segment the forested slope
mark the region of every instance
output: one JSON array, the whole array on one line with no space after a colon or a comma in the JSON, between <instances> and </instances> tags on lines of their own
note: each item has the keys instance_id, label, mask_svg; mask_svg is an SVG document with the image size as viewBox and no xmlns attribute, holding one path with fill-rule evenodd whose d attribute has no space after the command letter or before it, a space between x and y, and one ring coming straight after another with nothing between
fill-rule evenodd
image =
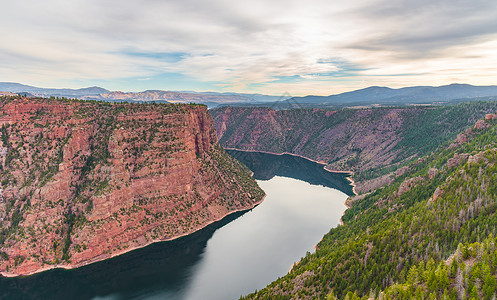
<instances>
[{"instance_id":1,"label":"forested slope","mask_svg":"<svg viewBox=\"0 0 497 300\"><path fill-rule=\"evenodd\" d=\"M343 215L344 225L330 230L318 245L316 253L307 255L284 277L277 280L264 289L246 298L263 299L312 299L317 298L362 299L375 298L386 299L444 299L470 299L492 299L496 292L495 275L496 269L495 240L497 221L497 124L493 114L460 134L456 140L428 155L411 163L391 184L376 190L357 202Z\"/></svg>"}]
</instances>

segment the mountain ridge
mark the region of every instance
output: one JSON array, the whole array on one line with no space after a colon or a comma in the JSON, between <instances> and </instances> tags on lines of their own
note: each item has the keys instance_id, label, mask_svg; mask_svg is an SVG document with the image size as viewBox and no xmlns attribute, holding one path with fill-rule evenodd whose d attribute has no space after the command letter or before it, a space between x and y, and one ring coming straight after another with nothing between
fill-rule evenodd
<instances>
[{"instance_id":1,"label":"mountain ridge","mask_svg":"<svg viewBox=\"0 0 497 300\"><path fill-rule=\"evenodd\" d=\"M288 100L291 101L302 102L302 104L307 104L311 103L316 104L340 105L357 104L397 104L406 103L415 104L441 102L446 102L457 99L473 98L497 96L497 85L483 86L477 86L466 84L453 83L455 84L436 86L415 86L399 88L396 89L387 87L377 86L373 86L361 89L333 95L325 96L314 96L294 97Z\"/></svg>"},{"instance_id":2,"label":"mountain ridge","mask_svg":"<svg viewBox=\"0 0 497 300\"><path fill-rule=\"evenodd\" d=\"M276 153L290 153L303 156L326 164L328 170L353 171L357 192L367 192L390 182L394 169L404 162L418 158L453 138L462 130L484 116L497 110L497 102L472 102L449 106L423 107L401 107L327 110L323 109L298 109L278 110L262 107L222 107L209 110L214 120L214 126L223 147L243 150L264 151Z\"/></svg>"},{"instance_id":3,"label":"mountain ridge","mask_svg":"<svg viewBox=\"0 0 497 300\"><path fill-rule=\"evenodd\" d=\"M139 92L134 92L112 91L97 86L75 89L71 89L63 88L59 89L53 88L42 88L11 82L0 82L0 91L16 93L27 93L32 96L55 97L77 98L83 100L118 101L155 101L165 103L171 102L186 103L193 102L215 106L225 103L251 103L259 101L265 102L277 100L281 98L277 96L258 94L223 92L206 92L184 91L174 91L151 89Z\"/></svg>"},{"instance_id":4,"label":"mountain ridge","mask_svg":"<svg viewBox=\"0 0 497 300\"><path fill-rule=\"evenodd\" d=\"M420 104L443 104L467 101L488 97L497 97L497 85L479 86L457 83L439 86L414 86L398 88L393 88L381 86L372 86L342 93L325 96L310 95L297 97L285 96L278 96L257 94L226 92L173 91L153 89L137 92L112 91L96 86L77 89L48 89L10 82L0 82L0 91L18 93L29 93L35 96L76 98L86 100L115 101L150 101L187 103L191 102L202 103L212 107L228 105L239 106L260 106L286 109L290 108L307 107L312 108L353 106L358 105L397 105Z\"/></svg>"}]
</instances>

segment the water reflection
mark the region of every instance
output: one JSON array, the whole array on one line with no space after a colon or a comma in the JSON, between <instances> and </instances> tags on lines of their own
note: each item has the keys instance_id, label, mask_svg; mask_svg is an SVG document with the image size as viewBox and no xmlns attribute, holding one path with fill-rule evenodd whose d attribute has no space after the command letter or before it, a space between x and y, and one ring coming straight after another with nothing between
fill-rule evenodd
<instances>
[{"instance_id":1,"label":"water reflection","mask_svg":"<svg viewBox=\"0 0 497 300\"><path fill-rule=\"evenodd\" d=\"M335 174L325 171L322 166L305 159L288 155L277 155L228 151L254 171L254 176L267 194L266 201L249 212L236 213L193 234L173 241L154 244L105 261L72 270L57 269L23 278L0 278L0 299L189 299L235 299L242 295L263 287L289 270L290 266L314 246L331 227L336 226L345 208L343 203L347 195L352 192L344 174Z\"/></svg>"},{"instance_id":2,"label":"water reflection","mask_svg":"<svg viewBox=\"0 0 497 300\"><path fill-rule=\"evenodd\" d=\"M231 155L243 163L253 171L255 179L265 180L269 180L276 176L282 176L301 180L311 184L320 185L339 190L348 195L353 195L352 187L347 179L348 174L342 173L335 173L325 170L323 166L307 159L292 155L287 154L277 155L267 153L232 150L225 150Z\"/></svg>"},{"instance_id":3,"label":"water reflection","mask_svg":"<svg viewBox=\"0 0 497 300\"><path fill-rule=\"evenodd\" d=\"M246 212L237 212L220 221L210 225L194 234L171 241L154 244L144 248L135 250L114 258L72 270L55 269L23 278L6 278L0 277L0 299L90 299L94 298L123 299L141 299L160 293L166 299L181 299L182 291L191 276L191 268L196 265L201 258L208 241L216 230L244 214Z\"/></svg>"}]
</instances>

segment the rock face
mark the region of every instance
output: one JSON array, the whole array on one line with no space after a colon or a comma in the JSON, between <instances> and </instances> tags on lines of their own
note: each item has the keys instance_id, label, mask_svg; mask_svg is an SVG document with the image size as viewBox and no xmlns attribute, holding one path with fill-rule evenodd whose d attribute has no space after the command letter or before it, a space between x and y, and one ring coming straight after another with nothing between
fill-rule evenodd
<instances>
[{"instance_id":1,"label":"rock face","mask_svg":"<svg viewBox=\"0 0 497 300\"><path fill-rule=\"evenodd\" d=\"M448 159L446 164L448 168L452 168L458 165L467 161L470 155L466 153L462 153L462 154L455 153L453 157L449 159Z\"/></svg>"},{"instance_id":2,"label":"rock face","mask_svg":"<svg viewBox=\"0 0 497 300\"><path fill-rule=\"evenodd\" d=\"M439 171L438 169L434 168L429 168L428 173L428 178L431 179L435 178L437 175Z\"/></svg>"},{"instance_id":3,"label":"rock face","mask_svg":"<svg viewBox=\"0 0 497 300\"><path fill-rule=\"evenodd\" d=\"M429 199L429 203L434 202L442 195L443 191L440 187L441 186L438 186L435 191L432 197L432 198Z\"/></svg>"},{"instance_id":4,"label":"rock face","mask_svg":"<svg viewBox=\"0 0 497 300\"><path fill-rule=\"evenodd\" d=\"M485 116L485 120L492 120L497 119L497 115L495 114L488 114Z\"/></svg>"},{"instance_id":5,"label":"rock face","mask_svg":"<svg viewBox=\"0 0 497 300\"><path fill-rule=\"evenodd\" d=\"M328 163L328 169L343 170L356 170L359 165L365 169L375 168L392 162L399 150L392 150L398 141L397 137L394 133L400 130L402 124L401 109L377 110L378 109L346 110L338 112L318 109L308 110L298 110L276 111L269 108L244 108L228 107L211 110L215 122L215 126L222 145L228 148L232 147L247 150L275 152L287 152L304 156L319 161L324 161Z\"/></svg>"},{"instance_id":6,"label":"rock face","mask_svg":"<svg viewBox=\"0 0 497 300\"><path fill-rule=\"evenodd\" d=\"M425 155L443 143L455 139L456 135L490 112L494 112L496 107L492 104L480 106L429 107L346 109L335 111L319 109L304 109L276 110L260 107L223 107L210 110L220 142L223 147L245 150L262 151L277 153L291 153L326 163L328 170L351 171L355 173L356 191L360 193L368 192L393 181L396 176L401 176L405 170L394 171L400 165L416 157ZM464 133L459 135L451 148L465 142L473 130L468 128ZM476 128L489 126L482 120Z\"/></svg>"},{"instance_id":7,"label":"rock face","mask_svg":"<svg viewBox=\"0 0 497 300\"><path fill-rule=\"evenodd\" d=\"M424 181L424 178L422 177L415 177L413 178L408 178L403 181L400 185L397 192L397 196L399 197L403 194L408 191L413 187Z\"/></svg>"},{"instance_id":8,"label":"rock face","mask_svg":"<svg viewBox=\"0 0 497 300\"><path fill-rule=\"evenodd\" d=\"M480 129L478 130L484 129L489 127L488 122L487 124L486 120L479 120L474 126L475 129Z\"/></svg>"},{"instance_id":9,"label":"rock face","mask_svg":"<svg viewBox=\"0 0 497 300\"><path fill-rule=\"evenodd\" d=\"M71 268L108 258L157 241L172 239L195 231L232 212L251 208L262 200L264 193L256 184L246 168L228 155L218 144L211 118L204 106L194 105L146 104L117 104L11 97L0 99L0 124L1 128L0 171L0 273L7 276L30 274L55 267Z\"/></svg>"},{"instance_id":10,"label":"rock face","mask_svg":"<svg viewBox=\"0 0 497 300\"><path fill-rule=\"evenodd\" d=\"M318 161L326 163L329 170L360 172L375 169L394 164L399 155L403 152L395 148L399 141L398 134L402 129L403 123L403 109L365 109L334 111L328 111L320 109L298 110L284 110L276 111L269 108L248 108L226 107L210 111L214 118L215 127L222 145L227 148L281 153L286 152L303 156ZM356 180L356 190L360 193L369 191L392 181L394 177L389 175L380 176L371 180ZM414 114L419 113L417 109L411 109Z\"/></svg>"}]
</instances>

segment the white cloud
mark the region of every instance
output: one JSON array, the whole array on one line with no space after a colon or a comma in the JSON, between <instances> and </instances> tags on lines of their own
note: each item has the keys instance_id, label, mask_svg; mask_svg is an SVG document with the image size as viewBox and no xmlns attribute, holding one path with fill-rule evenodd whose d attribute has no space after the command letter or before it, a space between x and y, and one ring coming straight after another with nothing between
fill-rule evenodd
<instances>
[{"instance_id":1,"label":"white cloud","mask_svg":"<svg viewBox=\"0 0 497 300\"><path fill-rule=\"evenodd\" d=\"M47 86L93 80L109 81L125 78L150 78L163 73L175 73L185 75L194 82L215 82L226 90L249 91L255 85L258 89L251 91L278 94L287 91L293 94L328 94L371 85L386 85L394 87L409 85L461 82L477 84L495 84L496 70L490 62L495 61L495 45L497 41L497 20L494 16L497 6L494 0L458 1L424 1L404 0L397 2L382 0L362 0L333 2L320 0L306 1L166 1L152 0L142 1L92 0L56 1L17 0L2 4L2 9L5 13L0 20L0 32L3 41L0 45L0 80ZM169 61L153 55L130 55L130 53L188 53L180 61ZM276 79L282 76L297 76L302 79L291 82L281 82ZM345 70L343 65L335 62L342 61L355 68ZM330 58L336 58L328 63L321 63ZM337 76L322 76L333 73Z\"/></svg>"}]
</instances>

